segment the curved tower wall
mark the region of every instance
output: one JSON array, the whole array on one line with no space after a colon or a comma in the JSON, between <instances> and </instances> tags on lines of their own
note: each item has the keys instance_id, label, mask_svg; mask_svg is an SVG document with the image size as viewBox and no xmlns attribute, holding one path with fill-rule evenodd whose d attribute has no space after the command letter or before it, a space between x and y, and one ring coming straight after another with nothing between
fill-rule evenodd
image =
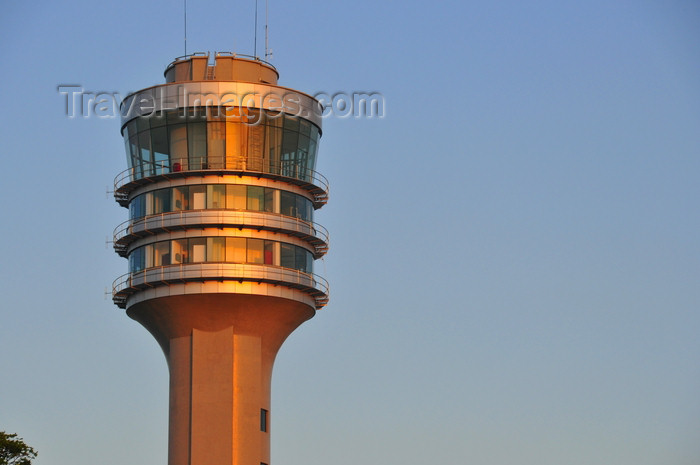
<instances>
[{"instance_id":1,"label":"curved tower wall","mask_svg":"<svg viewBox=\"0 0 700 465\"><path fill-rule=\"evenodd\" d=\"M313 213L328 201L328 182L314 170L321 131L320 104L310 96L277 85L278 72L267 62L228 54L217 54L212 65L204 55L187 56L172 62L165 71L166 84L147 88L128 96L122 105L122 125L128 168L115 179L115 200L129 210L129 219L114 230L115 252L129 260L129 272L115 281L112 300L153 334L166 356L170 372L169 465L222 464L269 464L269 436L271 424L270 381L275 355L288 335L328 302L328 284L313 271L313 263L328 251L328 232L314 221Z\"/></svg>"}]
</instances>

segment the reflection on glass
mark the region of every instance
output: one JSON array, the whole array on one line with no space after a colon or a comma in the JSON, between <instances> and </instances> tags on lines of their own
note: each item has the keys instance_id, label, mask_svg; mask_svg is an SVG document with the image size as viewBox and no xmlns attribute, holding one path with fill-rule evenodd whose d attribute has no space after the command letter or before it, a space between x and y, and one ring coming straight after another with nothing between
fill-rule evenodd
<instances>
[{"instance_id":1,"label":"reflection on glass","mask_svg":"<svg viewBox=\"0 0 700 465\"><path fill-rule=\"evenodd\" d=\"M170 144L170 150L172 165L172 170L176 172L186 170L188 169L186 162L188 158L187 131L186 125L182 124L169 126Z\"/></svg>"},{"instance_id":2,"label":"reflection on glass","mask_svg":"<svg viewBox=\"0 0 700 465\"><path fill-rule=\"evenodd\" d=\"M189 203L188 194L189 190L187 186L181 187L176 187L172 189L172 196L173 200L172 204L173 208L173 211L189 210Z\"/></svg>"},{"instance_id":3,"label":"reflection on glass","mask_svg":"<svg viewBox=\"0 0 700 465\"><path fill-rule=\"evenodd\" d=\"M225 262L226 237L213 237L206 239L206 244L207 262Z\"/></svg>"},{"instance_id":4,"label":"reflection on glass","mask_svg":"<svg viewBox=\"0 0 700 465\"><path fill-rule=\"evenodd\" d=\"M246 263L246 238L236 238L226 237L226 261L234 263Z\"/></svg>"},{"instance_id":5,"label":"reflection on glass","mask_svg":"<svg viewBox=\"0 0 700 465\"><path fill-rule=\"evenodd\" d=\"M188 251L189 263L197 263L206 261L206 238L194 238L192 239L188 239Z\"/></svg>"},{"instance_id":6,"label":"reflection on glass","mask_svg":"<svg viewBox=\"0 0 700 465\"><path fill-rule=\"evenodd\" d=\"M187 128L189 169L192 170L207 169L207 157L206 134L206 123L199 122L201 123L188 123Z\"/></svg>"},{"instance_id":7,"label":"reflection on glass","mask_svg":"<svg viewBox=\"0 0 700 465\"><path fill-rule=\"evenodd\" d=\"M285 243L268 240L250 238L228 237L198 237L200 238L179 239L168 241L161 241L134 249L129 256L129 271L135 272L154 267L167 266L173 264L200 263L208 262L215 263L261 264L272 265L278 263L281 267L293 269L308 273L312 273L313 255L305 248ZM280 257L275 257L278 252Z\"/></svg>"},{"instance_id":8,"label":"reflection on glass","mask_svg":"<svg viewBox=\"0 0 700 465\"><path fill-rule=\"evenodd\" d=\"M263 240L255 239L247 239L247 262L249 263L260 264L264 263L264 254L263 256L264 247Z\"/></svg>"},{"instance_id":9,"label":"reflection on glass","mask_svg":"<svg viewBox=\"0 0 700 465\"><path fill-rule=\"evenodd\" d=\"M264 193L264 188L257 186L247 186L247 209L254 211L264 211L264 202L265 198Z\"/></svg>"},{"instance_id":10,"label":"reflection on glass","mask_svg":"<svg viewBox=\"0 0 700 465\"><path fill-rule=\"evenodd\" d=\"M152 145L155 167L155 174L167 174L170 170L170 165L168 149L168 144L167 127L158 127L151 130L152 138Z\"/></svg>"},{"instance_id":11,"label":"reflection on glass","mask_svg":"<svg viewBox=\"0 0 700 465\"><path fill-rule=\"evenodd\" d=\"M308 198L291 192L256 186L213 184L205 185L183 186L156 190L136 196L129 204L130 218L136 219L149 215L178 211L208 209L223 209L257 211L277 213L311 222L313 217L313 204ZM279 205L275 206L275 192L279 192Z\"/></svg>"},{"instance_id":12,"label":"reflection on glass","mask_svg":"<svg viewBox=\"0 0 700 465\"><path fill-rule=\"evenodd\" d=\"M207 187L206 202L206 209L222 209L226 207L226 185L208 185Z\"/></svg>"},{"instance_id":13,"label":"reflection on glass","mask_svg":"<svg viewBox=\"0 0 700 465\"><path fill-rule=\"evenodd\" d=\"M226 188L226 208L232 209L243 210L247 209L247 186L241 185L227 185Z\"/></svg>"},{"instance_id":14,"label":"reflection on glass","mask_svg":"<svg viewBox=\"0 0 700 465\"><path fill-rule=\"evenodd\" d=\"M171 245L172 249L172 263L177 264L188 263L187 256L187 239L179 239L177 240L173 240Z\"/></svg>"},{"instance_id":15,"label":"reflection on glass","mask_svg":"<svg viewBox=\"0 0 700 465\"><path fill-rule=\"evenodd\" d=\"M208 150L208 156L210 167L216 169L224 167L225 148L226 136L225 122L209 122L207 125L207 132L208 138L207 142Z\"/></svg>"},{"instance_id":16,"label":"reflection on glass","mask_svg":"<svg viewBox=\"0 0 700 465\"><path fill-rule=\"evenodd\" d=\"M153 192L153 213L156 214L172 211L171 204L171 197L170 193L168 189L161 189Z\"/></svg>"},{"instance_id":17,"label":"reflection on glass","mask_svg":"<svg viewBox=\"0 0 700 465\"><path fill-rule=\"evenodd\" d=\"M204 209L206 204L206 185L201 185L197 186L189 186L189 201L190 209L197 210Z\"/></svg>"},{"instance_id":18,"label":"reflection on glass","mask_svg":"<svg viewBox=\"0 0 700 465\"><path fill-rule=\"evenodd\" d=\"M314 169L320 131L315 125L308 121L287 115L276 115L253 109L237 108L219 109L213 108L210 115L243 113L243 118L235 116L229 117L210 116L208 120L201 112L196 116L192 110L185 116L179 114L179 110L167 111L160 115L149 118L139 116L128 123L123 132L129 165L135 178L187 170L220 169L247 170L280 174L310 181L310 170ZM249 124L245 122L252 119L260 124Z\"/></svg>"},{"instance_id":19,"label":"reflection on glass","mask_svg":"<svg viewBox=\"0 0 700 465\"><path fill-rule=\"evenodd\" d=\"M162 241L154 244L154 266L164 266L170 264L170 241Z\"/></svg>"}]
</instances>

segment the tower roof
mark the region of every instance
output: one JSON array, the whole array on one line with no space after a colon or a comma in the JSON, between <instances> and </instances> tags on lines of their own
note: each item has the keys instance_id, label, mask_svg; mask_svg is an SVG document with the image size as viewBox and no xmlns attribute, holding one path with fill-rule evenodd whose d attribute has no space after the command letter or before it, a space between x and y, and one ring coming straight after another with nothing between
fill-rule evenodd
<instances>
[{"instance_id":1,"label":"tower roof","mask_svg":"<svg viewBox=\"0 0 700 465\"><path fill-rule=\"evenodd\" d=\"M220 81L236 81L277 85L279 74L274 66L256 57L241 55L230 52L215 52L214 57L214 65L209 65L210 55L201 52L180 57L171 62L164 72L166 83L215 80Z\"/></svg>"}]
</instances>

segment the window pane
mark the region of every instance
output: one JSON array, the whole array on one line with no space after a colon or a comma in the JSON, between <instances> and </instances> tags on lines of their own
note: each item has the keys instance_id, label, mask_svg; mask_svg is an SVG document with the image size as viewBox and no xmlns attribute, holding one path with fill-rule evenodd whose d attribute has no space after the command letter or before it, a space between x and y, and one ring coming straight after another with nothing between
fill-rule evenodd
<instances>
[{"instance_id":1,"label":"window pane","mask_svg":"<svg viewBox=\"0 0 700 465\"><path fill-rule=\"evenodd\" d=\"M226 261L234 263L246 263L246 238L236 238L226 237Z\"/></svg>"},{"instance_id":2,"label":"window pane","mask_svg":"<svg viewBox=\"0 0 700 465\"><path fill-rule=\"evenodd\" d=\"M274 246L274 242L272 241L266 241L268 240L264 241L264 263L267 264L274 264L273 250Z\"/></svg>"},{"instance_id":3,"label":"window pane","mask_svg":"<svg viewBox=\"0 0 700 465\"><path fill-rule=\"evenodd\" d=\"M188 249L189 263L195 263L204 262L206 259L206 238L192 238L188 240Z\"/></svg>"},{"instance_id":4,"label":"window pane","mask_svg":"<svg viewBox=\"0 0 700 465\"><path fill-rule=\"evenodd\" d=\"M149 118L143 117L138 117L135 119L136 123L138 132L147 131L149 128Z\"/></svg>"},{"instance_id":5,"label":"window pane","mask_svg":"<svg viewBox=\"0 0 700 465\"><path fill-rule=\"evenodd\" d=\"M302 271L307 272L307 264L306 255L309 252L301 247L295 247L295 268Z\"/></svg>"},{"instance_id":6,"label":"window pane","mask_svg":"<svg viewBox=\"0 0 700 465\"><path fill-rule=\"evenodd\" d=\"M247 262L250 263L260 264L264 263L264 241L257 239L247 239Z\"/></svg>"},{"instance_id":7,"label":"window pane","mask_svg":"<svg viewBox=\"0 0 700 465\"><path fill-rule=\"evenodd\" d=\"M318 129L315 125L312 125L311 130L310 136L309 151L309 158L307 167L312 170L316 169L315 168L315 163L318 145L318 142L320 138L320 133Z\"/></svg>"},{"instance_id":8,"label":"window pane","mask_svg":"<svg viewBox=\"0 0 700 465\"><path fill-rule=\"evenodd\" d=\"M170 140L170 150L172 166L172 170L175 171L187 170L188 149L187 138L187 127L183 123L178 125L170 126L169 130Z\"/></svg>"},{"instance_id":9,"label":"window pane","mask_svg":"<svg viewBox=\"0 0 700 465\"><path fill-rule=\"evenodd\" d=\"M309 151L307 163L307 168L311 170L315 170L316 151L317 147L317 142L312 139L311 138L309 145Z\"/></svg>"},{"instance_id":10,"label":"window pane","mask_svg":"<svg viewBox=\"0 0 700 465\"><path fill-rule=\"evenodd\" d=\"M144 131L140 133L138 138L139 142L140 155L142 166L143 172L145 176L149 176L154 174L152 158L151 157L151 152L150 135L149 131Z\"/></svg>"},{"instance_id":11,"label":"window pane","mask_svg":"<svg viewBox=\"0 0 700 465\"><path fill-rule=\"evenodd\" d=\"M149 193L144 194L145 200L145 215L149 215L153 214L153 192L149 192Z\"/></svg>"},{"instance_id":12,"label":"window pane","mask_svg":"<svg viewBox=\"0 0 700 465\"><path fill-rule=\"evenodd\" d=\"M153 192L153 200L154 204L153 209L153 213L156 214L169 212L171 211L171 207L170 203L171 199L170 189L161 189Z\"/></svg>"},{"instance_id":13,"label":"window pane","mask_svg":"<svg viewBox=\"0 0 700 465\"><path fill-rule=\"evenodd\" d=\"M306 254L306 267L305 271L308 273L313 273L313 265L314 259L312 254L307 251Z\"/></svg>"},{"instance_id":14,"label":"window pane","mask_svg":"<svg viewBox=\"0 0 700 465\"><path fill-rule=\"evenodd\" d=\"M248 198L247 201L247 209L255 211L263 211L265 198L264 191L262 187L254 186L248 186L247 193Z\"/></svg>"},{"instance_id":15,"label":"window pane","mask_svg":"<svg viewBox=\"0 0 700 465\"><path fill-rule=\"evenodd\" d=\"M186 117L183 113L184 109L174 109L166 112L166 120L168 125L172 125L184 123L186 122Z\"/></svg>"},{"instance_id":16,"label":"window pane","mask_svg":"<svg viewBox=\"0 0 700 465\"><path fill-rule=\"evenodd\" d=\"M281 173L283 176L298 177L302 174L297 165L297 155L298 133L285 129L283 134L281 160Z\"/></svg>"},{"instance_id":17,"label":"window pane","mask_svg":"<svg viewBox=\"0 0 700 465\"><path fill-rule=\"evenodd\" d=\"M284 118L284 128L287 129L295 131L299 131L299 119L289 116L285 115Z\"/></svg>"},{"instance_id":18,"label":"window pane","mask_svg":"<svg viewBox=\"0 0 700 465\"><path fill-rule=\"evenodd\" d=\"M187 248L187 239L172 240L172 263L175 264L184 263L188 263Z\"/></svg>"},{"instance_id":19,"label":"window pane","mask_svg":"<svg viewBox=\"0 0 700 465\"><path fill-rule=\"evenodd\" d=\"M311 210L311 202L304 197L300 195L296 195L296 201L297 217L305 221L311 221L310 208Z\"/></svg>"},{"instance_id":20,"label":"window pane","mask_svg":"<svg viewBox=\"0 0 700 465\"><path fill-rule=\"evenodd\" d=\"M207 209L221 209L225 208L226 185L207 185Z\"/></svg>"},{"instance_id":21,"label":"window pane","mask_svg":"<svg viewBox=\"0 0 700 465\"><path fill-rule=\"evenodd\" d=\"M133 162L131 154L129 140L127 127L124 128L123 136L125 144L125 150L127 161L128 168L133 168Z\"/></svg>"},{"instance_id":22,"label":"window pane","mask_svg":"<svg viewBox=\"0 0 700 465\"><path fill-rule=\"evenodd\" d=\"M247 118L243 121L250 126L257 126L265 122L261 119L265 115L259 110L254 108L250 108L250 107L246 102L252 102L252 99L244 100L244 104L249 106L245 111L244 109L244 114L247 114Z\"/></svg>"},{"instance_id":23,"label":"window pane","mask_svg":"<svg viewBox=\"0 0 700 465\"><path fill-rule=\"evenodd\" d=\"M150 124L151 128L155 128L163 126L165 126L166 122L166 119L165 112L161 111L157 111L149 118L150 120Z\"/></svg>"},{"instance_id":24,"label":"window pane","mask_svg":"<svg viewBox=\"0 0 700 465\"><path fill-rule=\"evenodd\" d=\"M206 262L225 262L226 237L211 237L207 239L207 255Z\"/></svg>"},{"instance_id":25,"label":"window pane","mask_svg":"<svg viewBox=\"0 0 700 465\"><path fill-rule=\"evenodd\" d=\"M294 246L289 244L281 243L280 246L280 266L288 268L294 268L295 262L295 255Z\"/></svg>"},{"instance_id":26,"label":"window pane","mask_svg":"<svg viewBox=\"0 0 700 465\"><path fill-rule=\"evenodd\" d=\"M225 154L225 135L226 129L225 122L207 122L208 140L208 155L210 168L223 168L224 166L223 162Z\"/></svg>"},{"instance_id":27,"label":"window pane","mask_svg":"<svg viewBox=\"0 0 700 465\"><path fill-rule=\"evenodd\" d=\"M305 159L305 160L308 158L307 155L309 151L309 145L310 139L306 136L300 135L298 139L298 142L297 147L298 153L302 153L305 154L301 157Z\"/></svg>"},{"instance_id":28,"label":"window pane","mask_svg":"<svg viewBox=\"0 0 700 465\"><path fill-rule=\"evenodd\" d=\"M264 409L261 409L260 414L260 430L263 432L267 432L267 417L268 411ZM261 464L262 465L262 461Z\"/></svg>"},{"instance_id":29,"label":"window pane","mask_svg":"<svg viewBox=\"0 0 700 465\"><path fill-rule=\"evenodd\" d=\"M297 149L299 136L297 132L291 131L287 129L284 129L282 143L282 154L294 154Z\"/></svg>"},{"instance_id":30,"label":"window pane","mask_svg":"<svg viewBox=\"0 0 700 465\"><path fill-rule=\"evenodd\" d=\"M172 210L176 211L189 210L189 190L188 186L182 186L180 187L176 187L172 189Z\"/></svg>"},{"instance_id":31,"label":"window pane","mask_svg":"<svg viewBox=\"0 0 700 465\"><path fill-rule=\"evenodd\" d=\"M269 171L273 173L279 173L282 133L282 129L278 126L281 122L281 117L279 117L268 121L272 124L267 127L267 155L269 159Z\"/></svg>"},{"instance_id":32,"label":"window pane","mask_svg":"<svg viewBox=\"0 0 700 465\"><path fill-rule=\"evenodd\" d=\"M313 205L311 201L306 198L302 196L298 196L298 199L301 199L301 204L298 203L297 205L300 210L300 214L301 218L305 221L313 221Z\"/></svg>"},{"instance_id":33,"label":"window pane","mask_svg":"<svg viewBox=\"0 0 700 465\"><path fill-rule=\"evenodd\" d=\"M289 216L296 217L296 198L295 194L285 191L280 191L280 213L284 215Z\"/></svg>"},{"instance_id":34,"label":"window pane","mask_svg":"<svg viewBox=\"0 0 700 465\"><path fill-rule=\"evenodd\" d=\"M128 124L127 126L129 137L131 137L135 136L138 132L137 121L136 119L132 119Z\"/></svg>"},{"instance_id":35,"label":"window pane","mask_svg":"<svg viewBox=\"0 0 700 465\"><path fill-rule=\"evenodd\" d=\"M170 264L170 241L163 241L154 244L154 266L164 266Z\"/></svg>"},{"instance_id":36,"label":"window pane","mask_svg":"<svg viewBox=\"0 0 700 465\"><path fill-rule=\"evenodd\" d=\"M136 272L141 271L145 268L144 251L144 247L140 247L133 250L129 256L129 266L130 272Z\"/></svg>"},{"instance_id":37,"label":"window pane","mask_svg":"<svg viewBox=\"0 0 700 465\"><path fill-rule=\"evenodd\" d=\"M130 141L129 141L131 160L131 164L134 169L134 175L137 180L143 177L143 173L141 165L139 150L138 145L138 135L130 132Z\"/></svg>"},{"instance_id":38,"label":"window pane","mask_svg":"<svg viewBox=\"0 0 700 465\"><path fill-rule=\"evenodd\" d=\"M145 214L145 195L141 194L133 199L129 204L130 216L131 219L135 219L143 217Z\"/></svg>"},{"instance_id":39,"label":"window pane","mask_svg":"<svg viewBox=\"0 0 700 465\"><path fill-rule=\"evenodd\" d=\"M166 127L160 127L152 129L151 133L152 147L155 166L155 174L164 174L170 172L167 129Z\"/></svg>"},{"instance_id":40,"label":"window pane","mask_svg":"<svg viewBox=\"0 0 700 465\"><path fill-rule=\"evenodd\" d=\"M247 186L241 185L226 185L226 208L232 209L236 209L245 210L247 207Z\"/></svg>"},{"instance_id":41,"label":"window pane","mask_svg":"<svg viewBox=\"0 0 700 465\"><path fill-rule=\"evenodd\" d=\"M154 266L153 261L153 245L151 244L143 247L145 258L145 268L150 268Z\"/></svg>"},{"instance_id":42,"label":"window pane","mask_svg":"<svg viewBox=\"0 0 700 465\"><path fill-rule=\"evenodd\" d=\"M311 123L308 121L304 119L300 118L299 120L298 118L299 124L299 131L302 135L309 136L311 128Z\"/></svg>"},{"instance_id":43,"label":"window pane","mask_svg":"<svg viewBox=\"0 0 700 465\"><path fill-rule=\"evenodd\" d=\"M206 186L202 185L197 186L189 186L189 209L194 210L206 209L206 204L205 200L206 196Z\"/></svg>"},{"instance_id":44,"label":"window pane","mask_svg":"<svg viewBox=\"0 0 700 465\"><path fill-rule=\"evenodd\" d=\"M247 132L245 132L245 125L238 122L234 122L226 121L226 141L225 145L226 155L226 167L230 169L243 169L243 162L242 157L245 152L247 145Z\"/></svg>"},{"instance_id":45,"label":"window pane","mask_svg":"<svg viewBox=\"0 0 700 465\"><path fill-rule=\"evenodd\" d=\"M274 201L274 189L268 188L264 188L264 211L267 212L271 212L273 211Z\"/></svg>"},{"instance_id":46,"label":"window pane","mask_svg":"<svg viewBox=\"0 0 700 465\"><path fill-rule=\"evenodd\" d=\"M206 134L206 123L188 123L188 149L189 169L192 170L207 169L207 157Z\"/></svg>"},{"instance_id":47,"label":"window pane","mask_svg":"<svg viewBox=\"0 0 700 465\"><path fill-rule=\"evenodd\" d=\"M187 122L201 122L206 121L206 114L207 110L206 107L200 106L192 107L187 109Z\"/></svg>"}]
</instances>

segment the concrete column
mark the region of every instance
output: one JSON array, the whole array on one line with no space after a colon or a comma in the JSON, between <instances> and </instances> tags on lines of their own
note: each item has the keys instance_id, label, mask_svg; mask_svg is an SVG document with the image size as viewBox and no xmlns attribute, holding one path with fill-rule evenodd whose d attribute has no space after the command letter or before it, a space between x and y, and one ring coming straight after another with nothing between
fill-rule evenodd
<instances>
[{"instance_id":1,"label":"concrete column","mask_svg":"<svg viewBox=\"0 0 700 465\"><path fill-rule=\"evenodd\" d=\"M130 307L127 313L147 328L157 339L164 351L170 371L170 400L169 465L249 465L270 464L270 405L271 377L275 357L283 341L300 324L313 316L314 310L305 304L289 300L270 297L215 294L195 294L150 300ZM268 431L261 431L261 408L268 411Z\"/></svg>"}]
</instances>

